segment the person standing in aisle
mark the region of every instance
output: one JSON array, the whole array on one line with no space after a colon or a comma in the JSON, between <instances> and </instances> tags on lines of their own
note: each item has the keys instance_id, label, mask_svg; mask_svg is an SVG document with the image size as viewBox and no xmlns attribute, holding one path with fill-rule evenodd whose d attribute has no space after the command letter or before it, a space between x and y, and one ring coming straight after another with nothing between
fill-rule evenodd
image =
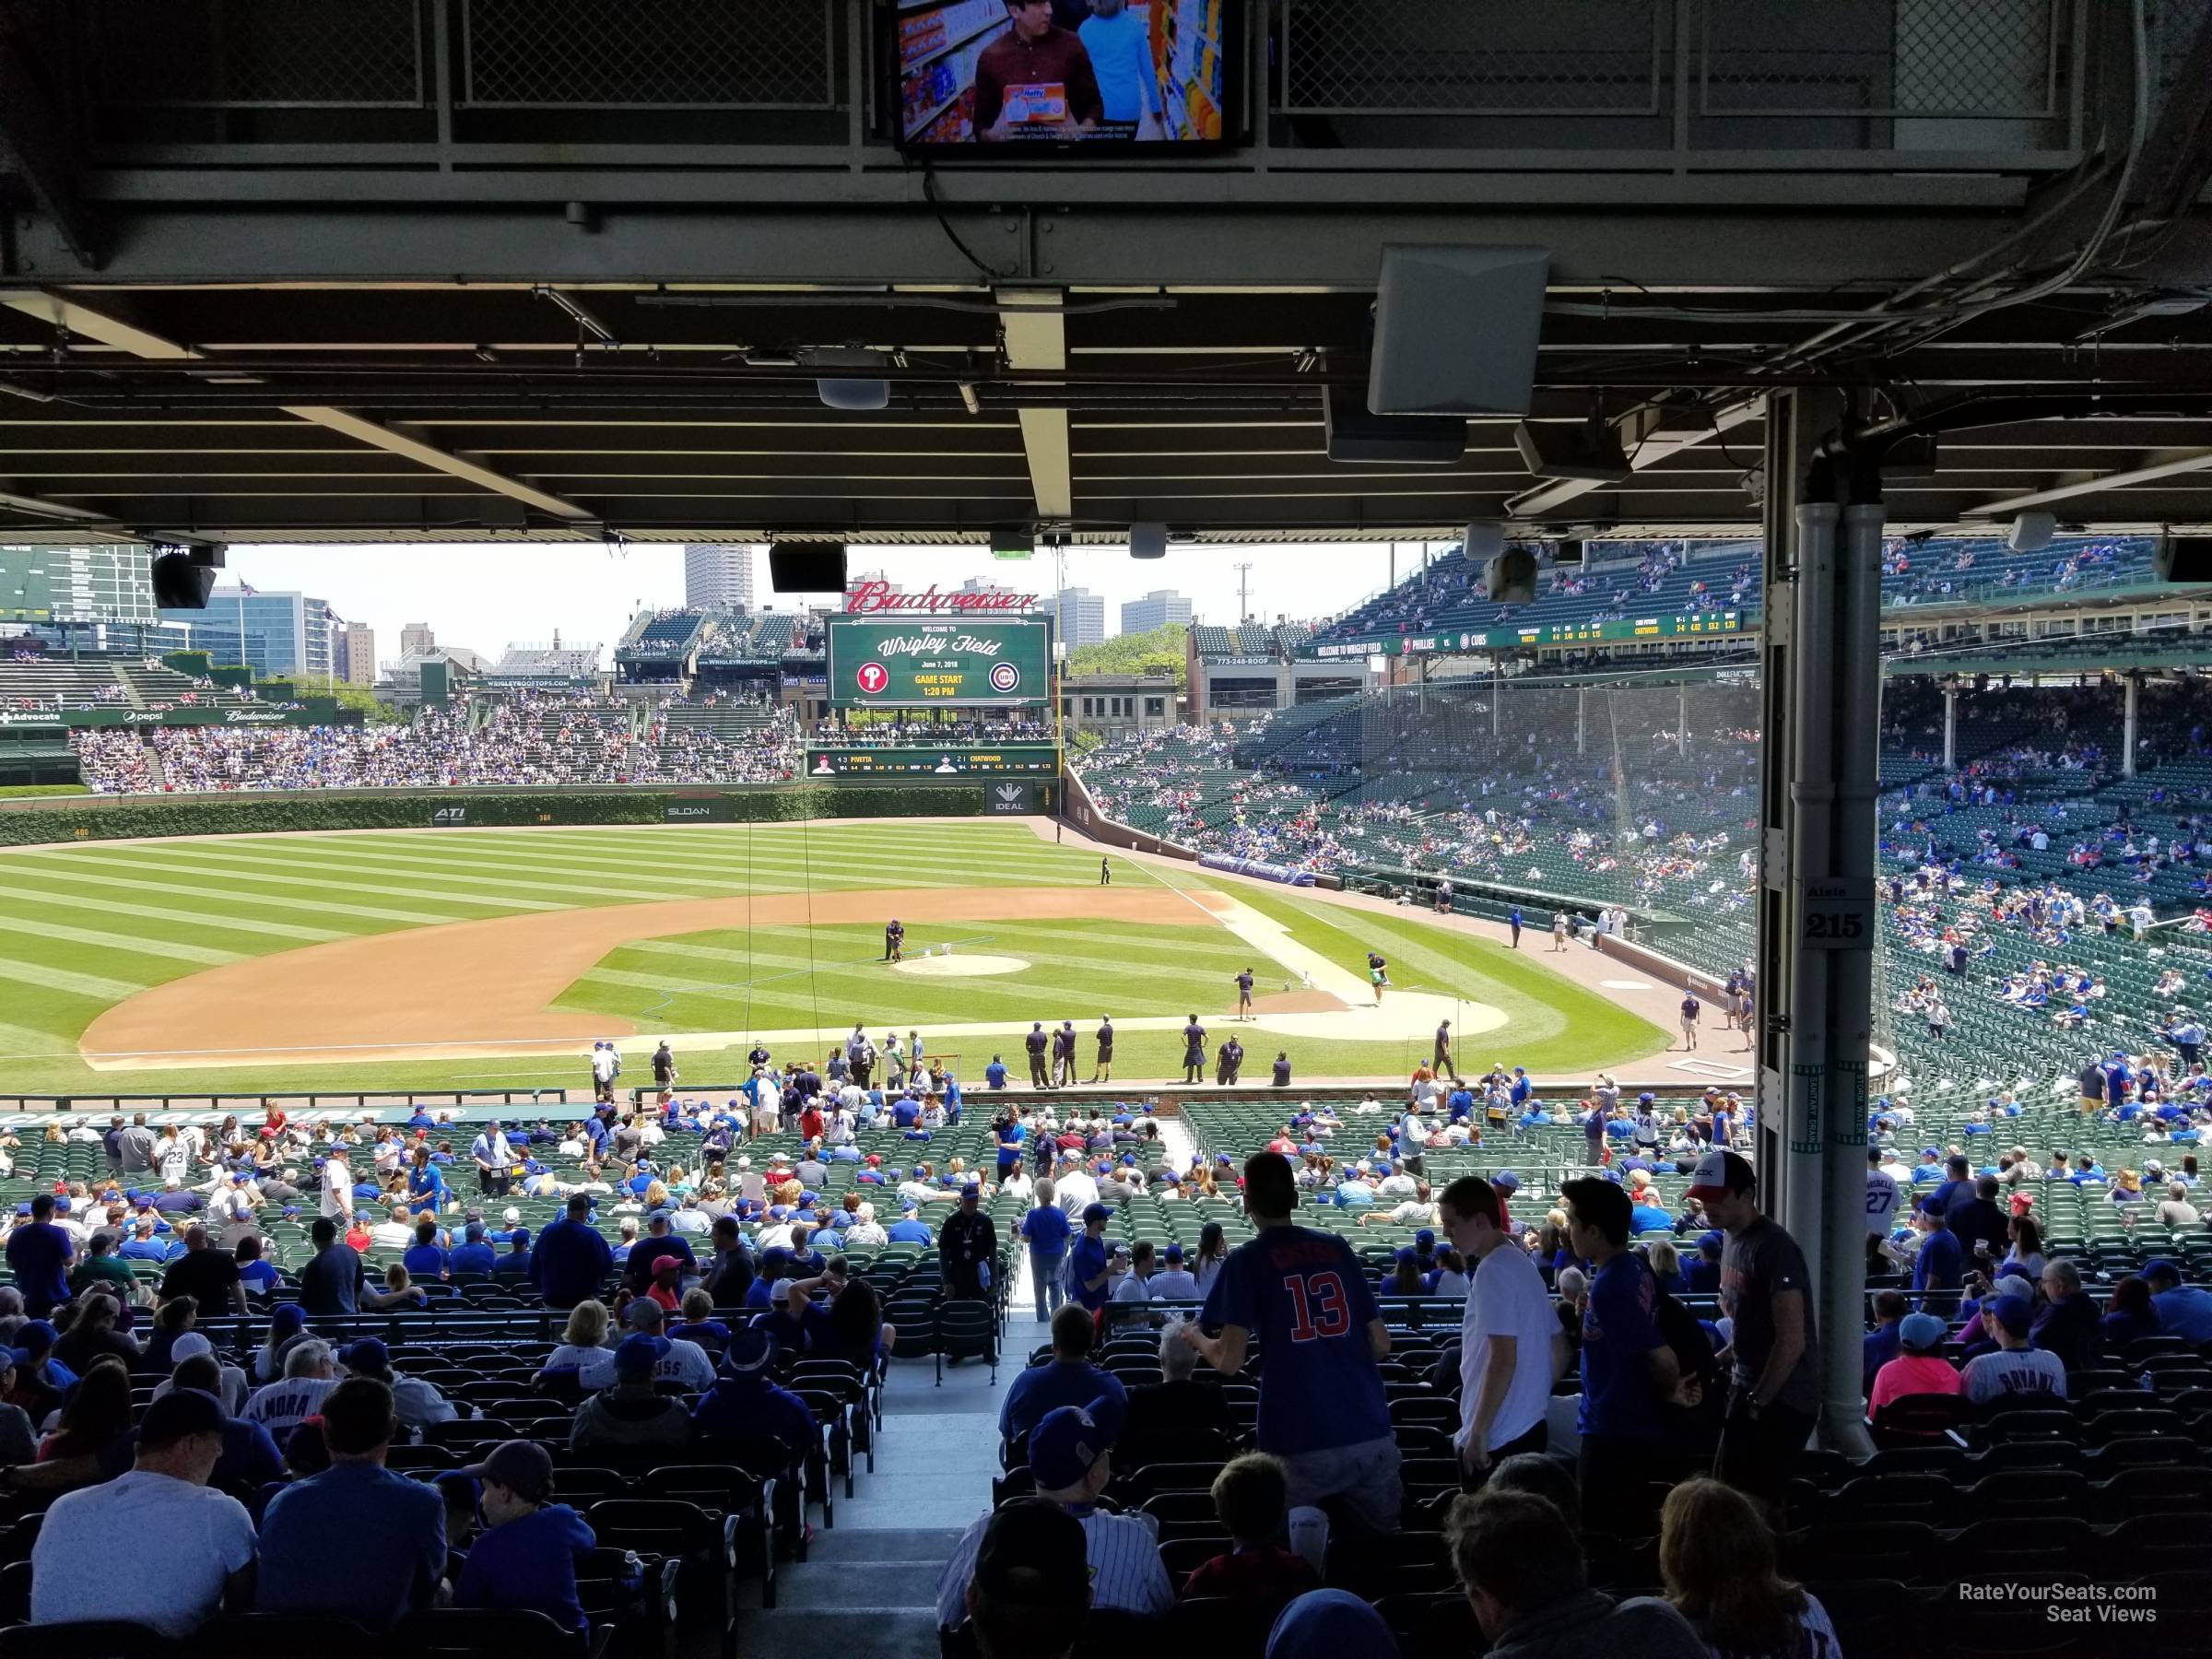
<instances>
[{"instance_id":1,"label":"person standing in aisle","mask_svg":"<svg viewBox=\"0 0 2212 1659\"><path fill-rule=\"evenodd\" d=\"M1029 1248L1038 1323L1049 1324L1065 1298L1061 1274L1073 1230L1067 1216L1056 1203L1056 1188L1051 1179L1039 1179L1032 1189L1034 1206L1023 1215L1018 1230Z\"/></svg>"},{"instance_id":2,"label":"person standing in aisle","mask_svg":"<svg viewBox=\"0 0 2212 1659\"><path fill-rule=\"evenodd\" d=\"M1532 1258L1507 1231L1497 1191L1485 1177L1471 1174L1451 1182L1440 1196L1441 1223L1453 1248L1476 1267L1463 1314L1461 1351L1461 1426L1455 1437L1464 1478L1471 1485L1483 1477L1496 1462L1522 1453L1545 1453L1547 1445L1547 1417L1552 1384L1564 1368L1568 1344L1542 1277Z\"/></svg>"},{"instance_id":3,"label":"person standing in aisle","mask_svg":"<svg viewBox=\"0 0 2212 1659\"><path fill-rule=\"evenodd\" d=\"M1401 1455L1392 1429L1379 1365L1391 1343L1359 1258L1342 1236L1296 1226L1297 1189L1290 1162L1277 1154L1259 1152L1243 1164L1243 1206L1258 1234L1231 1252L1210 1287L1200 1318L1182 1326L1182 1337L1226 1380L1241 1371L1255 1337L1267 1360L1260 1375L1256 1438L1258 1449L1282 1460L1287 1474L1292 1543L1319 1568L1320 1502L1335 1497L1357 1524L1378 1534L1398 1532L1403 1496Z\"/></svg>"},{"instance_id":4,"label":"person standing in aisle","mask_svg":"<svg viewBox=\"0 0 2212 1659\"><path fill-rule=\"evenodd\" d=\"M1698 1160L1687 1195L1701 1204L1709 1220L1728 1234L1723 1255L1722 1310L1733 1319L1733 1374L1715 1470L1717 1477L1760 1501L1778 1526L1782 1499L1818 1420L1820 1398L1816 1322L1805 1255L1793 1237L1762 1214L1755 1199L1756 1176L1750 1164L1735 1153L1715 1149Z\"/></svg>"}]
</instances>

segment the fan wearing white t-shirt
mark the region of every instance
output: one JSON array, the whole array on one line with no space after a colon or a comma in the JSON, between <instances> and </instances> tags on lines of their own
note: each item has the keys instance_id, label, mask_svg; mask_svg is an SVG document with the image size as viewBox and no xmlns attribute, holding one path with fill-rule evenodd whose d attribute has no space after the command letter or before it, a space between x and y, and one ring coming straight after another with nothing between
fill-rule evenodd
<instances>
[{"instance_id":1,"label":"fan wearing white t-shirt","mask_svg":"<svg viewBox=\"0 0 2212 1659\"><path fill-rule=\"evenodd\" d=\"M1529 1254L1500 1227L1502 1217L1496 1191L1484 1176L1465 1176L1448 1184L1438 1202L1441 1225L1453 1246L1476 1265L1463 1316L1461 1356L1461 1426L1454 1438L1464 1470L1477 1475L1504 1456L1547 1450L1547 1417L1552 1386L1565 1361L1566 1339L1540 1274Z\"/></svg>"}]
</instances>

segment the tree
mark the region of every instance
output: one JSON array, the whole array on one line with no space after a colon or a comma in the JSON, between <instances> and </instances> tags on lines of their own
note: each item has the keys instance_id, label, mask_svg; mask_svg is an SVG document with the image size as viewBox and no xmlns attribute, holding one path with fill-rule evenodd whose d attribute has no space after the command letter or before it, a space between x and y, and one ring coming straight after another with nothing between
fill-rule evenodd
<instances>
[{"instance_id":1,"label":"tree","mask_svg":"<svg viewBox=\"0 0 2212 1659\"><path fill-rule=\"evenodd\" d=\"M1065 675L1109 674L1171 675L1179 690L1186 685L1186 626L1180 624L1170 624L1147 632L1120 635L1100 643L1077 647L1068 653L1062 670Z\"/></svg>"}]
</instances>

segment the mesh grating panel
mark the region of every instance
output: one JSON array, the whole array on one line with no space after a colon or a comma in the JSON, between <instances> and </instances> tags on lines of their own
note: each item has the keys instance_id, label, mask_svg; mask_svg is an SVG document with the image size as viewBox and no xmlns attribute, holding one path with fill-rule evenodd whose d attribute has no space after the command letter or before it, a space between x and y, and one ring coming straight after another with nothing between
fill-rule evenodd
<instances>
[{"instance_id":1,"label":"mesh grating panel","mask_svg":"<svg viewBox=\"0 0 2212 1659\"><path fill-rule=\"evenodd\" d=\"M2055 116L2058 0L1841 0L1819 6L1773 6L1767 0L1703 0L1702 113L1730 114L2038 120Z\"/></svg>"},{"instance_id":2,"label":"mesh grating panel","mask_svg":"<svg viewBox=\"0 0 2212 1659\"><path fill-rule=\"evenodd\" d=\"M95 93L103 103L178 107L417 108L425 101L421 0L348 0L343 5L312 5L294 0L91 0L80 11Z\"/></svg>"},{"instance_id":3,"label":"mesh grating panel","mask_svg":"<svg viewBox=\"0 0 2212 1659\"><path fill-rule=\"evenodd\" d=\"M473 106L653 109L821 109L837 107L833 0L463 0L465 34L463 101Z\"/></svg>"},{"instance_id":4,"label":"mesh grating panel","mask_svg":"<svg viewBox=\"0 0 2212 1659\"><path fill-rule=\"evenodd\" d=\"M1656 43L1664 0L1577 0L1572 6L1496 0L1283 0L1281 47L1282 109L1288 113L1464 114L1636 114L1655 112L1659 106L1659 55Z\"/></svg>"}]
</instances>

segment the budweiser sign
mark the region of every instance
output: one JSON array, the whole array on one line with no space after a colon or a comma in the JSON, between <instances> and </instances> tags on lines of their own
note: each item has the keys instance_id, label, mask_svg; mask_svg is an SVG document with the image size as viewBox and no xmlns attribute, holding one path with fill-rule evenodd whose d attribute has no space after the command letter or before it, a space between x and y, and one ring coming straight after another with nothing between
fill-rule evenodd
<instances>
[{"instance_id":1,"label":"budweiser sign","mask_svg":"<svg viewBox=\"0 0 2212 1659\"><path fill-rule=\"evenodd\" d=\"M919 593L907 593L884 581L865 581L854 583L845 594L845 613L853 615L911 612L971 612L1012 613L1025 612L1039 606L1041 595L997 588L976 591L940 592L934 584Z\"/></svg>"}]
</instances>

